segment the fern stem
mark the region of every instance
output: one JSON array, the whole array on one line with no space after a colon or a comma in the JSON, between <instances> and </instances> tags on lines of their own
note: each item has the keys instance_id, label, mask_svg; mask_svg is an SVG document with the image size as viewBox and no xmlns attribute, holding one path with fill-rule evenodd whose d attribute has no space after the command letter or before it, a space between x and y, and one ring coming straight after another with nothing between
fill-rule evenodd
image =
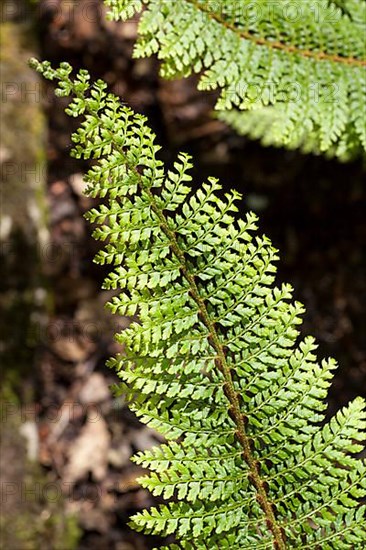
<instances>
[{"instance_id":1,"label":"fern stem","mask_svg":"<svg viewBox=\"0 0 366 550\"><path fill-rule=\"evenodd\" d=\"M317 52L309 50L305 50L292 45L289 45L279 41L272 41L253 35L251 32L239 29L232 24L222 18L219 14L215 13L210 9L208 4L201 4L195 0L185 0L199 10L204 13L209 17L241 37L254 43L260 46L264 46L270 49L274 49L281 50L289 54L296 54L302 57L313 59L317 61L322 61L322 60L354 66L366 66L366 61L364 60L353 57L345 57L333 54L329 54L323 51Z\"/></svg>"},{"instance_id":2,"label":"fern stem","mask_svg":"<svg viewBox=\"0 0 366 550\"><path fill-rule=\"evenodd\" d=\"M173 230L168 227L167 219L161 209L157 206L154 195L151 190L142 185L141 177L138 173L140 185L150 198L152 210L159 218L162 230L169 239L171 251L181 261L181 272L190 285L190 295L199 307L199 314L200 318L209 331L208 341L217 354L215 364L224 377L224 388L225 394L230 404L229 412L237 427L235 434L243 450L242 455L250 470L248 478L257 491L257 500L266 517L267 525L274 537L274 549L279 550L285 550L286 548L284 532L277 521L273 505L268 496L265 482L260 478L259 464L254 457L251 450L250 440L245 429L245 419L240 410L239 394L235 390L231 370L227 362L224 347L220 341L218 334L206 308L205 302L200 295L194 276L188 270L184 253L180 248Z\"/></svg>"}]
</instances>

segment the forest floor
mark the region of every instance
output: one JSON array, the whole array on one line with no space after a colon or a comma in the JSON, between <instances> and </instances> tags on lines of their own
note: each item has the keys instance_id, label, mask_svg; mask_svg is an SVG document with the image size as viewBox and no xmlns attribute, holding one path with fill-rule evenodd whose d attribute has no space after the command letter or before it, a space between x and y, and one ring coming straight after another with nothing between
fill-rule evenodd
<instances>
[{"instance_id":1,"label":"forest floor","mask_svg":"<svg viewBox=\"0 0 366 550\"><path fill-rule=\"evenodd\" d=\"M363 181L364 173L361 163L340 164L335 161L260 146L237 136L210 116L215 97L197 92L194 78L170 83L159 79L157 60L131 60L137 22L118 24L105 21L98 1L79 0L72 9L42 0L38 28L42 56L55 64L66 61L89 70L93 79L104 78L112 90L134 109L147 115L163 147L163 159L170 164L179 149L191 153L195 160L194 176L200 182L210 175L220 178L225 188L234 187L244 194L243 209L254 209L260 216L260 226L280 251L279 280L293 283L296 298L305 304L307 310L302 331L315 336L319 344L319 357L334 356L340 364L329 398L329 415L366 388L366 261L363 247L366 240L366 188ZM110 295L99 289L106 271L91 262L97 248L83 215L94 203L82 195L84 164L69 158L70 134L76 123L64 114L65 101L54 97L51 85L46 83L42 98L48 119L49 137L47 146L48 172L47 195L51 244L42 257L52 300L50 319L46 329L37 334L35 420L37 427L37 459L49 481L62 487L65 509L76 516L81 535L77 548L81 550L144 550L152 547L153 539L132 533L127 526L128 516L152 503L152 497L138 486L137 479L143 472L129 461L131 454L160 442L159 435L141 425L127 409L122 397L114 397L109 388L118 381L116 375L105 367L106 358L119 351L112 334L128 325L129 320L112 318L102 307ZM88 1L89 17L82 8Z\"/></svg>"}]
</instances>

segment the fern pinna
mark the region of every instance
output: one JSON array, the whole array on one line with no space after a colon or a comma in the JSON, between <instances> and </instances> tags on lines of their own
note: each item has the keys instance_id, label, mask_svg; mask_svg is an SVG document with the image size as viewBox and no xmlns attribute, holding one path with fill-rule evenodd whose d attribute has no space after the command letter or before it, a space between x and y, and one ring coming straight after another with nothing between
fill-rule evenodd
<instances>
[{"instance_id":1,"label":"fern pinna","mask_svg":"<svg viewBox=\"0 0 366 550\"><path fill-rule=\"evenodd\" d=\"M278 145L293 148L301 147L306 152L325 152L345 159L366 152L366 128L364 119L366 98L366 2L362 0L302 0L295 2L283 0L104 0L113 18L127 19L144 8L139 27L139 39L135 49L135 57L144 57L157 53L162 62L162 75L168 78L200 73L199 90L221 89L216 106L218 117L232 126L240 133L262 140L265 145Z\"/></svg>"},{"instance_id":2,"label":"fern pinna","mask_svg":"<svg viewBox=\"0 0 366 550\"><path fill-rule=\"evenodd\" d=\"M324 425L325 399L336 363L332 360L316 363L314 340L309 337L297 342L302 306L291 301L291 286L274 287L276 252L267 238L256 235L256 216L250 212L244 219L237 217L239 194L233 191L220 198L220 185L212 178L194 193L189 185L190 158L181 153L172 170L166 171L158 155L159 148L143 116L135 114L105 90L107 85L101 80L90 86L87 71L81 71L72 81L70 65L64 64L54 71L47 62L33 64L46 78L59 80L58 95L74 96L66 112L73 116L84 115L84 121L73 137L75 157L96 159L87 175L89 196L105 198L104 203L87 214L90 221L99 225L93 236L107 243L97 256L96 262L114 266L103 287L120 291L108 304L113 313L140 319L116 337L125 347L125 352L111 362L122 378L122 387L139 419L166 436L166 444L135 456L134 461L152 472L141 480L141 485L170 502L143 512L131 518L135 528L150 533L173 536L174 542L165 548L202 549L364 549L366 537L362 521L365 509L360 500L366 493L365 464L353 455L360 451L365 421L364 400L357 398Z\"/></svg>"}]
</instances>

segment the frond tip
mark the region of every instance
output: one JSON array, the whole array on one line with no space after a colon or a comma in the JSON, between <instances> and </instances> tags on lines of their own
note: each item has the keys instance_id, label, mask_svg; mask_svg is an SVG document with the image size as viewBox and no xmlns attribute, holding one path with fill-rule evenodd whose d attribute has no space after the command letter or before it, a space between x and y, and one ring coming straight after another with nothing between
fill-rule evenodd
<instances>
[{"instance_id":1,"label":"frond tip","mask_svg":"<svg viewBox=\"0 0 366 550\"><path fill-rule=\"evenodd\" d=\"M104 0L115 19L131 17L145 5L139 25L139 37L135 50L136 58L156 54L162 62L162 75L168 78L187 76L193 73L200 74L199 90L220 90L220 95L216 105L219 118L231 125L240 133L262 140L263 144L299 148L308 152L325 153L346 159L359 154L364 155L366 150L365 106L366 102L366 3L362 0L308 0L293 2L282 0L216 0L147 0L134 2L130 0Z\"/></svg>"},{"instance_id":2,"label":"frond tip","mask_svg":"<svg viewBox=\"0 0 366 550\"><path fill-rule=\"evenodd\" d=\"M73 136L75 156L96 159L87 175L90 195L106 198L102 205L90 211L87 218L98 225L94 237L106 242L96 261L113 265L104 287L120 291L108 306L119 315L137 315L140 319L116 337L125 344L126 353L111 361L120 376L132 408L143 422L165 434L166 444L137 455L134 460L151 471L140 483L154 494L169 500L167 504L141 512L131 519L135 528L149 533L174 534L177 541L169 549L218 549L251 550L296 548L307 549L364 549L366 536L361 519L366 507L359 503L366 494L365 464L353 456L360 451L366 425L365 402L359 397L324 425L324 403L335 366L334 360L316 362L314 339L309 337L297 344L302 305L293 302L291 286L273 287L276 253L268 239L256 235L256 217L252 214L238 219L238 193L231 192L221 197L220 186L214 178L193 193L189 183L190 158L180 154L173 170L167 172L157 155L159 148L145 118L119 103L100 80L91 86L85 70L70 80L71 67L66 64L54 71L48 63L32 63L47 78L60 80L58 94L74 96L66 111L73 116L84 115L84 122Z\"/></svg>"}]
</instances>

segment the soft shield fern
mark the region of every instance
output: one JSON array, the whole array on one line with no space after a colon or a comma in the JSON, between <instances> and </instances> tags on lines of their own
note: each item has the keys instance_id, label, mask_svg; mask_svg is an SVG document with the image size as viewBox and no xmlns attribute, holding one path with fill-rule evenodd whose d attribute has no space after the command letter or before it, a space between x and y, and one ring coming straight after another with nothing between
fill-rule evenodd
<instances>
[{"instance_id":1,"label":"soft shield fern","mask_svg":"<svg viewBox=\"0 0 366 550\"><path fill-rule=\"evenodd\" d=\"M163 63L162 75L169 78L200 73L199 90L221 89L216 106L219 118L230 124L240 133L262 139L265 145L271 144L337 155L344 159L366 151L365 105L366 101L366 3L362 0L307 0L295 2L283 0L143 0L105 0L113 18L130 18L145 6L139 26L139 39L135 49L135 57L149 56L156 53Z\"/></svg>"},{"instance_id":2,"label":"soft shield fern","mask_svg":"<svg viewBox=\"0 0 366 550\"><path fill-rule=\"evenodd\" d=\"M150 533L173 536L176 541L166 548L252 550L273 549L364 549L366 534L362 521L366 507L359 503L366 493L365 464L353 455L361 450L366 420L364 401L359 397L324 425L325 400L335 365L334 360L316 362L314 339L297 340L303 306L292 301L290 285L274 286L276 252L267 238L257 235L256 216L250 212L244 219L237 216L239 195L235 190L222 197L220 185L212 178L194 193L189 184L190 158L181 153L172 170L167 171L158 156L159 147L143 116L135 114L106 91L106 84L100 80L91 86L85 70L70 80L71 66L64 64L54 71L48 63L32 63L46 78L60 80L57 94L74 96L66 112L85 119L73 137L73 156L96 159L87 175L89 196L105 198L102 204L88 213L89 220L97 225L93 236L107 243L95 260L113 267L103 286L119 292L108 305L115 314L139 317L116 338L125 345L125 352L111 361L122 380L122 389L140 420L165 435L166 444L135 456L134 461L151 471L140 483L168 503L142 512L132 518L134 528Z\"/></svg>"}]
</instances>

